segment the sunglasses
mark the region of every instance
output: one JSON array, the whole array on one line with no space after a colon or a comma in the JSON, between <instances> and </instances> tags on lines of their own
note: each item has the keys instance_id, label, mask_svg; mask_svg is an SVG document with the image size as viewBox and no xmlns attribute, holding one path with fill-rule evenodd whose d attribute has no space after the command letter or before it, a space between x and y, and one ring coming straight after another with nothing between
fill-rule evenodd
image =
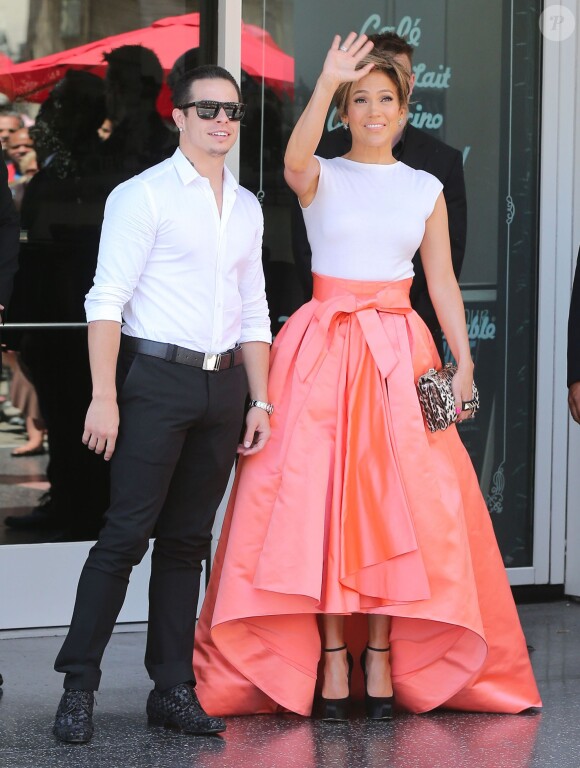
<instances>
[{"instance_id":1,"label":"sunglasses","mask_svg":"<svg viewBox=\"0 0 580 768\"><path fill-rule=\"evenodd\" d=\"M198 117L205 120L215 119L218 115L222 107L228 119L234 121L240 121L244 116L246 104L237 102L222 102L210 100L201 100L187 103L178 106L179 109L184 110L191 107L195 107Z\"/></svg>"}]
</instances>

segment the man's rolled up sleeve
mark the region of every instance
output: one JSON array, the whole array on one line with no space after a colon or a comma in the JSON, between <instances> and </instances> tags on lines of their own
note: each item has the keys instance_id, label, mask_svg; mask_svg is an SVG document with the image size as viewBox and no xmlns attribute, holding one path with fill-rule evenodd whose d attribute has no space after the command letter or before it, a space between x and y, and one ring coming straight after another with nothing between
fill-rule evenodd
<instances>
[{"instance_id":1,"label":"man's rolled up sleeve","mask_svg":"<svg viewBox=\"0 0 580 768\"><path fill-rule=\"evenodd\" d=\"M239 290L242 301L242 314L240 342L262 341L271 344L272 338L269 311L265 290L265 281L262 262L263 218L260 210L253 249L240 278Z\"/></svg>"}]
</instances>

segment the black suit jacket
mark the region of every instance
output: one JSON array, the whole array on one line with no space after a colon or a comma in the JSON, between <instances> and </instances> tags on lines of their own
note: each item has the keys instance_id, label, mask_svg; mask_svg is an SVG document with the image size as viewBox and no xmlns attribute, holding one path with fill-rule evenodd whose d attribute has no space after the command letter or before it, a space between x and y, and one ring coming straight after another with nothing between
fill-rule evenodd
<instances>
[{"instance_id":1,"label":"black suit jacket","mask_svg":"<svg viewBox=\"0 0 580 768\"><path fill-rule=\"evenodd\" d=\"M8 185L8 176L4 159L0 157L0 304L7 308L11 296L14 276L18 268L19 235L20 231L18 217Z\"/></svg>"},{"instance_id":2,"label":"black suit jacket","mask_svg":"<svg viewBox=\"0 0 580 768\"><path fill-rule=\"evenodd\" d=\"M452 258L455 275L459 278L465 252L467 221L467 209L462 156L460 152L432 136L408 124L406 128L402 144L395 147L394 152L398 159L414 169L427 171L439 179L443 186L443 192L447 207ZM426 279L419 250L413 259L415 276L411 290L411 304L422 318L432 333L441 357L443 353L441 329L428 293ZM294 256L303 288L308 299L312 296L311 252L299 203L295 201L292 218L292 240ZM340 156L349 151L351 145L350 132L338 129L324 135L316 153L325 158Z\"/></svg>"},{"instance_id":3,"label":"black suit jacket","mask_svg":"<svg viewBox=\"0 0 580 768\"><path fill-rule=\"evenodd\" d=\"M579 250L575 273L569 313L568 328L568 352L567 381L568 386L580 380L580 248Z\"/></svg>"}]
</instances>

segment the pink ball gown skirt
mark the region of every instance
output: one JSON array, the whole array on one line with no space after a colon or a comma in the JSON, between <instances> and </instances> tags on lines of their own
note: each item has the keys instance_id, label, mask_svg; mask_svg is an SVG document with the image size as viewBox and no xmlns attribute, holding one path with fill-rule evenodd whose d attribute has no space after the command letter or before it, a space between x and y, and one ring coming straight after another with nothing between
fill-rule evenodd
<instances>
[{"instance_id":1,"label":"pink ball gown skirt","mask_svg":"<svg viewBox=\"0 0 580 768\"><path fill-rule=\"evenodd\" d=\"M314 298L289 318L272 349L269 395L276 408L271 420L272 436L264 451L240 462L196 635L194 662L199 699L209 714L230 715L290 711L304 715L311 714L321 650L318 616L323 613L346 615L347 641L354 655L366 644L366 613L391 615L391 661L397 705L417 713L441 706L462 710L515 713L541 704L515 606L477 477L455 427L431 435L424 423L415 388L417 377L440 362L429 331L409 303L410 279L389 283L354 281L315 275Z\"/></svg>"}]
</instances>

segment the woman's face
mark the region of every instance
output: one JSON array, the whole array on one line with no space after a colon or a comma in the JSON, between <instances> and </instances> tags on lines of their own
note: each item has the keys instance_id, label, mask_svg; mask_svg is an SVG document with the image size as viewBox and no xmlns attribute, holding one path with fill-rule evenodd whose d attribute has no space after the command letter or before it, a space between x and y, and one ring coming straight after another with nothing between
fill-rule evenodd
<instances>
[{"instance_id":1,"label":"woman's face","mask_svg":"<svg viewBox=\"0 0 580 768\"><path fill-rule=\"evenodd\" d=\"M388 145L401 126L402 122L406 116L407 108L401 106L395 84L389 76L382 72L371 72L353 86L347 104L347 113L345 119L351 131L353 143L353 148L356 143L371 146L377 146Z\"/></svg>"}]
</instances>

